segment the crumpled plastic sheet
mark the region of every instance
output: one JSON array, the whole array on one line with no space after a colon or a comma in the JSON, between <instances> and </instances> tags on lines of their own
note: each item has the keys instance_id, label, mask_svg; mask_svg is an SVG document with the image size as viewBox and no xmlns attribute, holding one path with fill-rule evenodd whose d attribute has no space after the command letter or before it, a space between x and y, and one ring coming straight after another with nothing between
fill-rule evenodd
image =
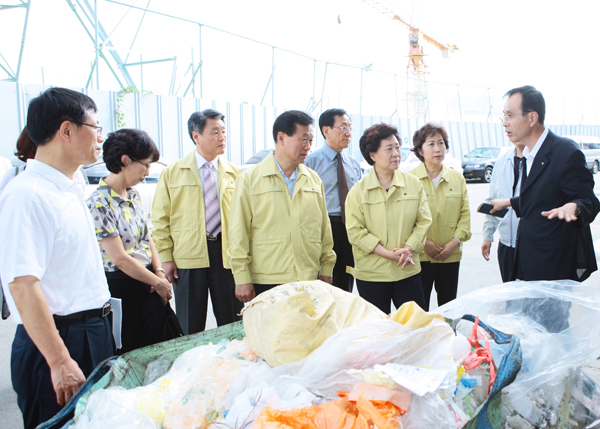
<instances>
[{"instance_id":1,"label":"crumpled plastic sheet","mask_svg":"<svg viewBox=\"0 0 600 429\"><path fill-rule=\"evenodd\" d=\"M355 384L362 381L346 371L350 369L366 369L389 362L426 367L446 371L450 374L448 388L425 394L422 398L413 394L411 406L402 419L402 428L434 428L455 427L448 405L456 387L457 368L453 358L455 334L449 325L436 319L432 324L419 329L412 329L389 320L363 322L346 328L330 337L311 355L297 362L289 363L272 368L264 362L242 370L230 389L225 405L229 411L222 427L239 428L248 427L263 406L270 405L279 410L291 409L298 406L288 406L280 401L283 394L292 403L307 390L322 398L322 402L337 399L336 391L351 391ZM272 406L270 401L279 402L279 406Z\"/></svg>"},{"instance_id":2,"label":"crumpled plastic sheet","mask_svg":"<svg viewBox=\"0 0 600 429\"><path fill-rule=\"evenodd\" d=\"M505 333L517 335L521 341L523 361L521 369L515 381L504 389L503 402L535 427L551 427L555 424L572 424L573 420L584 426L600 422L600 411L592 406L582 406L582 402L600 403L600 394L596 384L590 378L580 374L579 367L592 362L600 356L600 289L572 281L555 281L513 282L480 289L438 308L438 312L449 319L457 319L466 314L475 314L484 322ZM586 394L578 398L570 391L569 384L587 384ZM495 363L502 359L501 352L491 344ZM565 392L570 396L564 400Z\"/></svg>"},{"instance_id":3,"label":"crumpled plastic sheet","mask_svg":"<svg viewBox=\"0 0 600 429\"><path fill-rule=\"evenodd\" d=\"M114 387L94 392L90 397L84 413L80 417L72 429L90 429L132 427L142 428L193 429L206 426L211 422L224 419L224 404L230 386L244 367L255 365L258 358L250 349L246 342L236 340L230 341L224 340L215 345L210 344L194 348L184 353L174 361L170 370L148 385L126 390L120 387Z\"/></svg>"}]
</instances>

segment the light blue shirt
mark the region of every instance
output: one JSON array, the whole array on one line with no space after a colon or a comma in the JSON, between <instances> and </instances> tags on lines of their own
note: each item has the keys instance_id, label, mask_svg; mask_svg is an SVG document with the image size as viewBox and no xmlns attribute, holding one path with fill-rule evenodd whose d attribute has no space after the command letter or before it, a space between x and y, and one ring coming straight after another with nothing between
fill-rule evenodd
<instances>
[{"instance_id":1,"label":"light blue shirt","mask_svg":"<svg viewBox=\"0 0 600 429\"><path fill-rule=\"evenodd\" d=\"M305 165L315 171L320 177L324 185L326 204L329 215L334 216L341 216L341 206L339 196L337 165L338 162L336 158L338 152L325 144L323 147L310 154L306 160ZM342 157L348 184L348 189L350 189L362 178L362 172L359 162L354 158L348 154L344 154L342 150Z\"/></svg>"},{"instance_id":2,"label":"light blue shirt","mask_svg":"<svg viewBox=\"0 0 600 429\"><path fill-rule=\"evenodd\" d=\"M283 170L277 161L275 157L274 158L277 166L281 173L290 193L290 196L293 197L293 194L298 174L298 166L289 178L286 176Z\"/></svg>"}]
</instances>

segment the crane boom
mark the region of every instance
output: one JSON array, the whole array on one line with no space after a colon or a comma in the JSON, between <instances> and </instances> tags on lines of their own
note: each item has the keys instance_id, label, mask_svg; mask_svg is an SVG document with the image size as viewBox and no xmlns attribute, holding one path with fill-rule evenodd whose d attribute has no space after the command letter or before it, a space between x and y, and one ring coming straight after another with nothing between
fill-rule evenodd
<instances>
[{"instance_id":1,"label":"crane boom","mask_svg":"<svg viewBox=\"0 0 600 429\"><path fill-rule=\"evenodd\" d=\"M427 73L427 65L425 65L423 47L419 42L419 33L428 42L441 50L444 58L448 58L449 52L453 52L457 50L457 46L444 43L430 36L411 23L411 19L410 21L392 9L388 4L384 4L384 0L361 0L365 3L384 15L406 26L410 30L409 39L409 51L408 55L409 59L407 67L407 78L411 75L411 79L407 79L407 96L413 101L413 111L408 113L414 117L421 117L426 115L427 107L427 91L425 83L425 77Z\"/></svg>"}]
</instances>

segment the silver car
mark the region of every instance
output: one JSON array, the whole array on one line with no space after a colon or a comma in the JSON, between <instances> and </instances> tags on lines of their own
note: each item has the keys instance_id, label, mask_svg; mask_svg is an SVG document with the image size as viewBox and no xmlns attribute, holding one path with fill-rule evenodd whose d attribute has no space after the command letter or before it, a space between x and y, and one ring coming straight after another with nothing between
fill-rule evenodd
<instances>
[{"instance_id":1,"label":"silver car","mask_svg":"<svg viewBox=\"0 0 600 429\"><path fill-rule=\"evenodd\" d=\"M592 136L567 135L563 137L567 138L572 139L584 154L586 159L587 166L595 175L600 169L600 138Z\"/></svg>"}]
</instances>

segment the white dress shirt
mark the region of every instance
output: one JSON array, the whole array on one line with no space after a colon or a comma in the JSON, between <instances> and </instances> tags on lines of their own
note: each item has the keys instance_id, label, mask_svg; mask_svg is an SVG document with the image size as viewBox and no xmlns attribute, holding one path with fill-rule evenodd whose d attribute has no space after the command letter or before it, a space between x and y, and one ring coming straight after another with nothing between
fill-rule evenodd
<instances>
[{"instance_id":1,"label":"white dress shirt","mask_svg":"<svg viewBox=\"0 0 600 429\"><path fill-rule=\"evenodd\" d=\"M198 168L203 188L203 192L205 187L204 184L204 174L203 167L207 160L205 159L195 150L194 152L197 166ZM217 191L217 195L219 195L218 171L219 163L218 156L214 160L210 161L211 165L210 171L214 179L216 185Z\"/></svg>"},{"instance_id":2,"label":"white dress shirt","mask_svg":"<svg viewBox=\"0 0 600 429\"><path fill-rule=\"evenodd\" d=\"M53 167L36 160L28 160L27 169L10 182L0 197L0 267L3 290L15 323L22 323L8 286L18 277L33 276L39 279L42 290L51 313L55 315L66 315L86 310L101 308L110 299L110 295L95 235L92 217L85 204L79 183L68 178Z\"/></svg>"},{"instance_id":3,"label":"white dress shirt","mask_svg":"<svg viewBox=\"0 0 600 429\"><path fill-rule=\"evenodd\" d=\"M534 160L549 132L548 128L545 128L544 131L534 146L533 150L530 151L528 147L523 148L523 155L526 159L527 169L527 175L529 175Z\"/></svg>"}]
</instances>

